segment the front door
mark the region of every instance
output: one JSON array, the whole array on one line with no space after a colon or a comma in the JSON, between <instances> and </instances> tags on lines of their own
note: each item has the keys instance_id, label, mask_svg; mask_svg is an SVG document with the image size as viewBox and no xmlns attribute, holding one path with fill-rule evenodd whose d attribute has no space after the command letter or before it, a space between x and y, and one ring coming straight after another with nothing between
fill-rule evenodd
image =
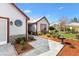
<instances>
[{"instance_id":1,"label":"front door","mask_svg":"<svg viewBox=\"0 0 79 59\"><path fill-rule=\"evenodd\" d=\"M9 31L8 26L8 18L0 17L0 45L7 44L9 38L8 37L8 29Z\"/></svg>"}]
</instances>

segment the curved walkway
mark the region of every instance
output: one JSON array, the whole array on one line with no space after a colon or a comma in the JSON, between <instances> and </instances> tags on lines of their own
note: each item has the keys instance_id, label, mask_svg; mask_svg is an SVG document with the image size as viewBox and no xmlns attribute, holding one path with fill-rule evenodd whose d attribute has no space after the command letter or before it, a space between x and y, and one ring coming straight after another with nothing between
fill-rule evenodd
<instances>
[{"instance_id":1,"label":"curved walkway","mask_svg":"<svg viewBox=\"0 0 79 59\"><path fill-rule=\"evenodd\" d=\"M28 52L21 54L24 56L56 56L61 49L62 49L64 45L63 45L60 43L46 39L36 36L33 36L36 40L37 41L29 42L30 46L31 44L35 49L32 50Z\"/></svg>"}]
</instances>

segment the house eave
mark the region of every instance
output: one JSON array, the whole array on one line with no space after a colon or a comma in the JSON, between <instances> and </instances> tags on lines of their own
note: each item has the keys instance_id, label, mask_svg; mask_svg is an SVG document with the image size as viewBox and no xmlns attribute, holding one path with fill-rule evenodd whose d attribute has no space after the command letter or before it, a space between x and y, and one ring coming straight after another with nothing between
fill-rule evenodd
<instances>
[{"instance_id":1,"label":"house eave","mask_svg":"<svg viewBox=\"0 0 79 59\"><path fill-rule=\"evenodd\" d=\"M30 18L23 12L13 3L9 3L12 5L24 16L26 17L26 20L30 20Z\"/></svg>"}]
</instances>

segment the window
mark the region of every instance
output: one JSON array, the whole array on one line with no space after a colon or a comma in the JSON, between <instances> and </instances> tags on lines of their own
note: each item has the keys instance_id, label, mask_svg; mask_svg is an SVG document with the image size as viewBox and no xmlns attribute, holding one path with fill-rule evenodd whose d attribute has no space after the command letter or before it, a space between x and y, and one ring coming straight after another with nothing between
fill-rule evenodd
<instances>
[{"instance_id":1,"label":"window","mask_svg":"<svg viewBox=\"0 0 79 59\"><path fill-rule=\"evenodd\" d=\"M40 28L41 32L46 32L46 24L40 24Z\"/></svg>"},{"instance_id":2,"label":"window","mask_svg":"<svg viewBox=\"0 0 79 59\"><path fill-rule=\"evenodd\" d=\"M22 26L22 21L20 20L16 20L15 23L15 25L19 27Z\"/></svg>"}]
</instances>

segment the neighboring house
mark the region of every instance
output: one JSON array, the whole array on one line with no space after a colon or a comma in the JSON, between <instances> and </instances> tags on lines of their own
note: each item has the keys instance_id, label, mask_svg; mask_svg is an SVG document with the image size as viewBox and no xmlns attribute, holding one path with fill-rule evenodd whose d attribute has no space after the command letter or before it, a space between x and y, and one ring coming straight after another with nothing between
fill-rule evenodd
<instances>
[{"instance_id":1,"label":"neighboring house","mask_svg":"<svg viewBox=\"0 0 79 59\"><path fill-rule=\"evenodd\" d=\"M34 33L38 34L40 32L44 33L48 32L49 24L49 23L46 17L41 17L43 18L39 18L35 20L30 20L29 23L28 27L29 25L28 29L29 27L29 33Z\"/></svg>"},{"instance_id":2,"label":"neighboring house","mask_svg":"<svg viewBox=\"0 0 79 59\"><path fill-rule=\"evenodd\" d=\"M27 40L28 38L28 24L27 23L29 19L30 18L26 16L15 4L11 3L12 4L8 3L1 3L0 6L0 45L4 44L8 44L6 43L12 40L14 40L14 38L24 36L25 36Z\"/></svg>"},{"instance_id":3,"label":"neighboring house","mask_svg":"<svg viewBox=\"0 0 79 59\"><path fill-rule=\"evenodd\" d=\"M72 22L68 24L65 26L71 28L69 29L76 31L74 32L79 32L79 23L77 22Z\"/></svg>"}]
</instances>

